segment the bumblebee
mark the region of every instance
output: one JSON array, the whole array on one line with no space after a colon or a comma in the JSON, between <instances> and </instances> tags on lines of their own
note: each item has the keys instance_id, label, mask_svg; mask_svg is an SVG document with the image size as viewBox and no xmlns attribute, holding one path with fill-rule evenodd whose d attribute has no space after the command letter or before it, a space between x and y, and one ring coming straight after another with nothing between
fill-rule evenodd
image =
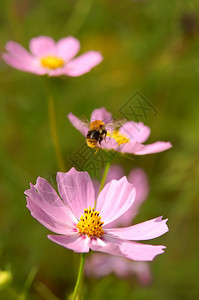
<instances>
[{"instance_id":1,"label":"bumblebee","mask_svg":"<svg viewBox=\"0 0 199 300\"><path fill-rule=\"evenodd\" d=\"M96 121L91 122L89 128L86 138L86 142L88 146L88 147L92 148L96 148L97 151L100 145L101 147L101 142L106 139L107 131L105 127L105 126L104 122L99 120L94 120Z\"/></svg>"}]
</instances>

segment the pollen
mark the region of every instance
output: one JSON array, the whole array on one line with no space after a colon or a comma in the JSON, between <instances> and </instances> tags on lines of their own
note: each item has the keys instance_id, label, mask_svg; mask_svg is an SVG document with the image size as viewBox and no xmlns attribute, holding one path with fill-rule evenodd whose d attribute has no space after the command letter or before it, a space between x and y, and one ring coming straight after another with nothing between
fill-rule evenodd
<instances>
[{"instance_id":1,"label":"pollen","mask_svg":"<svg viewBox=\"0 0 199 300\"><path fill-rule=\"evenodd\" d=\"M115 139L115 140L119 146L123 144L128 143L130 142L129 138L125 135L122 135L121 132L120 134L118 130L114 130L116 131L111 132L113 133L109 132L107 133L107 137L108 136L114 139Z\"/></svg>"},{"instance_id":2,"label":"pollen","mask_svg":"<svg viewBox=\"0 0 199 300\"><path fill-rule=\"evenodd\" d=\"M98 237L98 238L104 234L104 232L102 228L102 226L104 223L105 222L101 222L101 217L99 214L99 212L95 211L94 208L89 207L89 208L84 210L84 214L80 217L80 221L78 222L76 226L79 230L79 233L86 235L89 237Z\"/></svg>"},{"instance_id":3,"label":"pollen","mask_svg":"<svg viewBox=\"0 0 199 300\"><path fill-rule=\"evenodd\" d=\"M64 63L64 60L56 56L49 55L44 57L40 60L42 66L49 69L56 69L62 67L63 67Z\"/></svg>"}]
</instances>

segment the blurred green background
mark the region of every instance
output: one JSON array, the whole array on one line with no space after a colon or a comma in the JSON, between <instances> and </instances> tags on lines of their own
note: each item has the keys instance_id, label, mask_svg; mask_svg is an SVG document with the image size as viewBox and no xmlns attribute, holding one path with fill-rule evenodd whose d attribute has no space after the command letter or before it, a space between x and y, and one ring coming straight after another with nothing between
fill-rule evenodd
<instances>
[{"instance_id":1,"label":"blurred green background","mask_svg":"<svg viewBox=\"0 0 199 300\"><path fill-rule=\"evenodd\" d=\"M170 232L153 242L167 246L166 252L150 263L153 279L149 286L143 287L133 277L126 280L110 275L100 280L86 279L84 290L85 299L199 299L199 244L198 240L199 228L198 182L199 178L199 46L199 2L195 0L184 1L176 0L122 0L72 0L68 1L56 0L1 0L0 8L0 52L4 53L4 46L8 40L14 40L27 48L31 38L41 35L48 35L56 40L72 34L81 41L81 53L93 49L101 52L104 58L103 62L89 73L77 78L61 77L54 80L55 109L58 131L67 171L71 166L71 157L84 141L83 136L73 128L66 117L69 112L89 118L91 112L95 108L104 106L118 118L120 109L136 91L140 91L156 110L155 116L150 113L141 120L151 127L152 133L148 141L171 141L173 148L163 153L131 158L125 156L114 161L121 163L127 172L134 166L141 166L147 173L150 184L150 193L135 222L139 222L161 215L168 218ZM2 270L11 269L13 275L12 290L4 289L0 291L1 299L25 299L25 295L18 298L13 290L21 294L26 283L34 278L26 299L64 299L72 292L76 278L78 256L64 248L53 243L46 238L48 231L32 218L26 207L24 192L29 186L30 182L35 183L37 177L54 178L57 168L48 119L48 112L46 96L44 88L44 78L13 69L0 60L0 129L1 192L0 205L0 266Z\"/></svg>"}]
</instances>

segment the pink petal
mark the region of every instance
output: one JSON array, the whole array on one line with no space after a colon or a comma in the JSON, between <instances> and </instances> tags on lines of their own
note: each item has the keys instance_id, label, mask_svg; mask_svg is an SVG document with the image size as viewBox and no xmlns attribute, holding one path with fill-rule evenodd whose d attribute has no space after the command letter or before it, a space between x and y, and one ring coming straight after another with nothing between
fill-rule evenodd
<instances>
[{"instance_id":1,"label":"pink petal","mask_svg":"<svg viewBox=\"0 0 199 300\"><path fill-rule=\"evenodd\" d=\"M14 57L22 62L23 62L24 58L27 62L28 59L28 61L33 59L33 58L29 52L23 47L19 44L15 42L11 41L9 41L6 45L6 49L10 55Z\"/></svg>"},{"instance_id":2,"label":"pink petal","mask_svg":"<svg viewBox=\"0 0 199 300\"><path fill-rule=\"evenodd\" d=\"M105 184L109 182L114 179L117 180L118 180L122 177L124 176L124 171L122 167L119 166L121 165L111 165L111 166L107 175L105 182ZM93 179L92 180L94 186L96 198L98 196L100 187L100 183L97 180ZM103 170L102 175L104 171L105 170ZM115 220L114 222L116 222Z\"/></svg>"},{"instance_id":3,"label":"pink petal","mask_svg":"<svg viewBox=\"0 0 199 300\"><path fill-rule=\"evenodd\" d=\"M107 175L106 179L106 183L107 183L112 180L114 180L112 179L118 180L125 175L124 172L123 168L119 165L118 165L114 164L116 165L111 165L111 166Z\"/></svg>"},{"instance_id":4,"label":"pink petal","mask_svg":"<svg viewBox=\"0 0 199 300\"><path fill-rule=\"evenodd\" d=\"M170 142L154 142L156 143L146 145L142 145L143 147L143 148L137 151L137 149L134 153L137 155L139 155L148 154L161 152L171 148L172 146Z\"/></svg>"},{"instance_id":5,"label":"pink petal","mask_svg":"<svg viewBox=\"0 0 199 300\"><path fill-rule=\"evenodd\" d=\"M87 237L79 235L80 234L77 234L73 235L65 235L61 236L55 235L48 235L48 238L52 241L64 247L72 250L79 253L85 253L89 252L88 239Z\"/></svg>"},{"instance_id":6,"label":"pink petal","mask_svg":"<svg viewBox=\"0 0 199 300\"><path fill-rule=\"evenodd\" d=\"M93 239L90 245L91 250L96 251L107 253L114 255L126 257L126 258L138 261L152 261L155 256L164 252L163 250L166 246L155 246L146 244L142 244L128 241L124 241L116 239L115 238L110 236L104 235L103 240L104 238L104 244L100 243L100 239L94 240Z\"/></svg>"},{"instance_id":7,"label":"pink petal","mask_svg":"<svg viewBox=\"0 0 199 300\"><path fill-rule=\"evenodd\" d=\"M64 59L67 62L77 54L79 50L80 46L80 44L78 40L71 36L67 36L69 37L63 38L57 42L56 47L58 57L60 57Z\"/></svg>"},{"instance_id":8,"label":"pink petal","mask_svg":"<svg viewBox=\"0 0 199 300\"><path fill-rule=\"evenodd\" d=\"M111 257L114 257L107 254L95 253L91 255L86 259L85 267L85 271L86 275L91 277L94 276L98 278L101 277L105 276L112 272L112 264Z\"/></svg>"},{"instance_id":9,"label":"pink petal","mask_svg":"<svg viewBox=\"0 0 199 300\"><path fill-rule=\"evenodd\" d=\"M84 210L90 207L93 208L94 206L95 197L95 193L93 185L91 180L87 172L79 172L74 169L76 168L72 168L69 172L65 173L58 172L57 177L58 189L61 196L66 205L69 206L72 211L78 220L81 216L83 214Z\"/></svg>"},{"instance_id":10,"label":"pink petal","mask_svg":"<svg viewBox=\"0 0 199 300\"><path fill-rule=\"evenodd\" d=\"M131 171L127 178L130 183L133 184L136 190L136 194L134 202L132 206L123 214L117 219L109 224L109 227L114 228L114 227L123 226L129 226L131 223L134 217L137 215L139 208L143 201L145 201L148 194L149 189L148 184L148 180L146 175L144 171L140 168L136 168Z\"/></svg>"},{"instance_id":11,"label":"pink petal","mask_svg":"<svg viewBox=\"0 0 199 300\"><path fill-rule=\"evenodd\" d=\"M95 121L96 120L100 120L104 122L106 124L110 123L112 121L112 117L111 113L109 113L103 106L102 108L96 109L92 112L91 117L91 122Z\"/></svg>"},{"instance_id":12,"label":"pink petal","mask_svg":"<svg viewBox=\"0 0 199 300\"><path fill-rule=\"evenodd\" d=\"M70 112L67 116L69 120L76 129L78 130L86 137L88 131L88 127L85 126L83 122L71 113Z\"/></svg>"},{"instance_id":13,"label":"pink petal","mask_svg":"<svg viewBox=\"0 0 199 300\"><path fill-rule=\"evenodd\" d=\"M91 250L96 251L102 252L110 254L119 256L123 256L123 253L120 251L119 246L120 244L121 246L121 241L115 238L110 236L106 236L104 235L102 239L97 238L95 239L90 239L90 241L89 246Z\"/></svg>"},{"instance_id":14,"label":"pink petal","mask_svg":"<svg viewBox=\"0 0 199 300\"><path fill-rule=\"evenodd\" d=\"M119 218L122 218L120 224L124 226L126 226L130 224L130 223L137 214L139 210L141 204L145 201L147 197L149 192L149 188L148 179L145 172L140 168L134 168L127 177L129 182L135 186L136 191L136 195L135 200L133 204L129 210L123 215Z\"/></svg>"},{"instance_id":15,"label":"pink petal","mask_svg":"<svg viewBox=\"0 0 199 300\"><path fill-rule=\"evenodd\" d=\"M74 76L74 77L83 75L84 74L88 72L94 67L99 64L102 60L103 59L101 54L98 52L94 51L90 51L83 54L69 62L67 65L66 71L65 74L69 76Z\"/></svg>"},{"instance_id":16,"label":"pink petal","mask_svg":"<svg viewBox=\"0 0 199 300\"><path fill-rule=\"evenodd\" d=\"M68 209L62 200L61 200L55 191L48 182L44 179L40 177L37 180L35 187L31 184L30 183L31 189L30 189L24 192L30 198L31 202L33 202L43 210L50 216L51 216L58 221L60 221L70 226L75 223L77 222L77 220L72 213L69 208Z\"/></svg>"},{"instance_id":17,"label":"pink petal","mask_svg":"<svg viewBox=\"0 0 199 300\"><path fill-rule=\"evenodd\" d=\"M134 154L141 150L142 150L144 145L137 142L128 142L130 143L126 143L119 146L117 151L123 153L127 153Z\"/></svg>"},{"instance_id":18,"label":"pink petal","mask_svg":"<svg viewBox=\"0 0 199 300\"><path fill-rule=\"evenodd\" d=\"M74 233L73 229L68 227L67 225L60 221L54 218L50 215L45 212L42 208L33 201L27 197L27 207L30 211L32 216L39 222L48 229L56 233L61 234L67 233L74 234Z\"/></svg>"},{"instance_id":19,"label":"pink petal","mask_svg":"<svg viewBox=\"0 0 199 300\"><path fill-rule=\"evenodd\" d=\"M41 36L31 39L29 46L30 50L31 51L33 55L40 58L47 55L56 55L56 51L55 44L54 40L50 37L46 36Z\"/></svg>"},{"instance_id":20,"label":"pink petal","mask_svg":"<svg viewBox=\"0 0 199 300\"><path fill-rule=\"evenodd\" d=\"M120 250L125 257L136 261L152 261L156 255L158 255L165 252L162 250L165 249L165 246L157 246L132 242L127 242L129 241L125 242L121 242L123 243L119 246Z\"/></svg>"},{"instance_id":21,"label":"pink petal","mask_svg":"<svg viewBox=\"0 0 199 300\"><path fill-rule=\"evenodd\" d=\"M94 276L98 278L101 277L105 276L113 272L119 277L124 277L128 275L129 275L129 267L130 261L122 257L118 257L107 254L97 253L95 253L88 257L85 264L85 271L87 276Z\"/></svg>"},{"instance_id":22,"label":"pink petal","mask_svg":"<svg viewBox=\"0 0 199 300\"><path fill-rule=\"evenodd\" d=\"M145 201L147 196L148 196L149 191L149 187L148 178L145 172L140 168L134 168L136 169L132 169L128 176L128 181L135 186L136 190L136 198L134 204L134 210L136 205L136 211L139 205Z\"/></svg>"},{"instance_id":23,"label":"pink petal","mask_svg":"<svg viewBox=\"0 0 199 300\"><path fill-rule=\"evenodd\" d=\"M104 149L118 151L119 147L116 141L112 138L108 136L107 136L105 140L102 141L101 145L102 149Z\"/></svg>"},{"instance_id":24,"label":"pink petal","mask_svg":"<svg viewBox=\"0 0 199 300\"><path fill-rule=\"evenodd\" d=\"M98 278L103 277L113 272L116 276L121 277L131 276L135 275L138 279L140 283L140 284L145 285L149 284L151 281L151 272L149 266L146 262L138 262L130 261L124 257L120 257L107 254L103 253L93 253L93 254L89 256L86 260L85 267L85 272L87 276L92 277L94 276Z\"/></svg>"},{"instance_id":25,"label":"pink petal","mask_svg":"<svg viewBox=\"0 0 199 300\"><path fill-rule=\"evenodd\" d=\"M97 182L97 180L92 178L92 182L94 187L95 193L95 197L96 199L99 193L100 188L100 184L98 180Z\"/></svg>"},{"instance_id":26,"label":"pink petal","mask_svg":"<svg viewBox=\"0 0 199 300\"><path fill-rule=\"evenodd\" d=\"M135 141L141 143L145 142L149 136L151 131L149 127L144 125L142 122L137 123L132 121L127 121L120 129L120 133L127 136L133 141Z\"/></svg>"},{"instance_id":27,"label":"pink petal","mask_svg":"<svg viewBox=\"0 0 199 300\"><path fill-rule=\"evenodd\" d=\"M162 235L168 231L168 228L166 224L167 220L168 219L162 220L162 216L157 218L153 219L139 224L128 227L122 228L104 229L104 233L105 232L114 236L115 237L122 239L131 240L146 240L155 238Z\"/></svg>"},{"instance_id":28,"label":"pink petal","mask_svg":"<svg viewBox=\"0 0 199 300\"><path fill-rule=\"evenodd\" d=\"M130 272L135 274L137 277L141 285L146 285L150 284L152 280L152 276L151 271L149 265L145 262L132 262L129 266L129 270Z\"/></svg>"},{"instance_id":29,"label":"pink petal","mask_svg":"<svg viewBox=\"0 0 199 300\"><path fill-rule=\"evenodd\" d=\"M32 61L31 63L26 64L26 62L25 61L21 63L21 62L12 56L6 53L5 52L2 56L4 61L9 65L12 67L21 71L32 73L39 75L43 75L47 72L45 70L41 70L38 65L38 68L37 66L37 62Z\"/></svg>"},{"instance_id":30,"label":"pink petal","mask_svg":"<svg viewBox=\"0 0 199 300\"><path fill-rule=\"evenodd\" d=\"M8 52L9 53L4 53L2 56L5 62L11 66L19 70L34 73L39 75L43 75L47 72L41 68L37 60L31 56L29 52L19 44L11 41L6 44L6 48Z\"/></svg>"},{"instance_id":31,"label":"pink petal","mask_svg":"<svg viewBox=\"0 0 199 300\"><path fill-rule=\"evenodd\" d=\"M135 193L135 188L128 182L126 177L122 177L119 181L113 180L107 184L105 186L102 191L101 191L97 200L96 210L100 212L100 216L102 217L102 222L104 222L104 224L107 224L118 218L121 215L130 208L134 201L136 192Z\"/></svg>"}]
</instances>

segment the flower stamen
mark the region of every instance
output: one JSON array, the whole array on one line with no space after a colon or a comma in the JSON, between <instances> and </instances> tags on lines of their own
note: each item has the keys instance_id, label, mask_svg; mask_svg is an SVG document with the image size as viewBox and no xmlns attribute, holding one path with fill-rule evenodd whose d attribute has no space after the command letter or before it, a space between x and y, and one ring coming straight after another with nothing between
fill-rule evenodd
<instances>
[{"instance_id":1,"label":"flower stamen","mask_svg":"<svg viewBox=\"0 0 199 300\"><path fill-rule=\"evenodd\" d=\"M64 60L56 56L50 55L43 57L40 61L42 66L49 69L56 69L62 67L63 67L64 63Z\"/></svg>"},{"instance_id":2,"label":"flower stamen","mask_svg":"<svg viewBox=\"0 0 199 300\"><path fill-rule=\"evenodd\" d=\"M123 144L131 142L130 141L130 140L126 135L122 135L118 130L114 130L113 132L108 132L107 135L108 136L114 139L115 139L115 140L119 146Z\"/></svg>"},{"instance_id":3,"label":"flower stamen","mask_svg":"<svg viewBox=\"0 0 199 300\"><path fill-rule=\"evenodd\" d=\"M101 222L101 217L99 214L99 212L95 211L94 208L89 207L89 208L84 210L84 214L80 217L80 221L78 222L76 226L79 230L79 233L87 235L89 237L99 237L104 234L104 232L102 228L102 226L104 223L105 222Z\"/></svg>"}]
</instances>

